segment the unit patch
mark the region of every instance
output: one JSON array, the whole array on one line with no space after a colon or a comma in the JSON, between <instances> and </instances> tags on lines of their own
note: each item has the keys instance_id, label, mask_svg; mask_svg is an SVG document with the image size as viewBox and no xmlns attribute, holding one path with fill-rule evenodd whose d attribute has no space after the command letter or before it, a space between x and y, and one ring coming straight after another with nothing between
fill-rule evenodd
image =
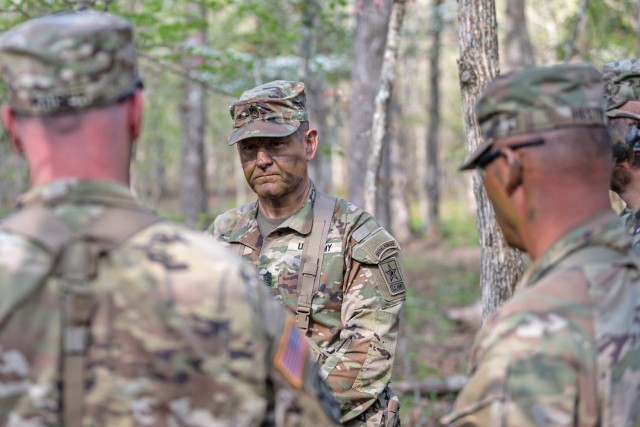
<instances>
[{"instance_id":1,"label":"unit patch","mask_svg":"<svg viewBox=\"0 0 640 427\"><path fill-rule=\"evenodd\" d=\"M385 280L387 286L391 295L395 296L405 291L405 286L400 267L397 262L395 257L387 261L379 263L379 268Z\"/></svg>"},{"instance_id":2,"label":"unit patch","mask_svg":"<svg viewBox=\"0 0 640 427\"><path fill-rule=\"evenodd\" d=\"M274 360L274 366L285 378L290 384L299 389L303 383L304 374L308 356L308 347L303 336L298 331L296 327L294 318L290 316L286 321L284 327L281 340Z\"/></svg>"}]
</instances>

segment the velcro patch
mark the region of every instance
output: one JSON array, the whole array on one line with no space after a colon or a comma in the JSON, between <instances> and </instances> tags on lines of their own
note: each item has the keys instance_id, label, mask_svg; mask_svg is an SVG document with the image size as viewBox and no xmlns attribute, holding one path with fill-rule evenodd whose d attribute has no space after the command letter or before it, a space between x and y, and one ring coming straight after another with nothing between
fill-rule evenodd
<instances>
[{"instance_id":1,"label":"velcro patch","mask_svg":"<svg viewBox=\"0 0 640 427\"><path fill-rule=\"evenodd\" d=\"M406 290L403 278L401 269L397 262L395 257L385 262L381 262L378 266L384 278L386 284L388 288L391 295L394 296L398 295L402 293Z\"/></svg>"},{"instance_id":2,"label":"velcro patch","mask_svg":"<svg viewBox=\"0 0 640 427\"><path fill-rule=\"evenodd\" d=\"M300 388L303 383L304 374L308 358L308 347L303 336L298 331L295 325L295 321L293 317L289 317L286 321L283 330L282 336L274 361L274 366L284 377L288 382L296 388Z\"/></svg>"}]
</instances>

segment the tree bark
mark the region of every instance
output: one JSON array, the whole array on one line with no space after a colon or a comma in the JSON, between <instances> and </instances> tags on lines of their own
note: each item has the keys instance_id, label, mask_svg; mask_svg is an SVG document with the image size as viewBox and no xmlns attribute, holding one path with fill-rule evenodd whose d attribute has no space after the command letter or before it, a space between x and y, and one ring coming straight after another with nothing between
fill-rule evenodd
<instances>
[{"instance_id":1,"label":"tree bark","mask_svg":"<svg viewBox=\"0 0 640 427\"><path fill-rule=\"evenodd\" d=\"M440 117L440 77L439 68L441 45L442 26L441 7L443 0L434 0L431 27L432 43L429 58L430 71L429 76L429 89L430 95L429 114L426 144L426 170L425 183L427 199L424 223L429 237L436 237L440 235L440 220L439 209L440 205L439 170L439 141Z\"/></svg>"},{"instance_id":2,"label":"tree bark","mask_svg":"<svg viewBox=\"0 0 640 427\"><path fill-rule=\"evenodd\" d=\"M476 99L486 86L498 73L499 62L498 45L496 30L497 26L494 0L459 0L458 5L459 35L459 45L461 56L458 61L463 110L468 149L472 152L481 142L481 137L474 109ZM481 272L480 283L482 291L483 320L512 295L513 289L523 270L522 256L518 251L508 247L495 221L495 214L483 188L479 175L474 172L473 187L478 206L477 219L481 252Z\"/></svg>"},{"instance_id":3,"label":"tree bark","mask_svg":"<svg viewBox=\"0 0 640 427\"><path fill-rule=\"evenodd\" d=\"M204 140L206 119L206 107L205 84L191 78L184 81L184 98L181 110L182 114L183 132L181 182L181 211L185 224L194 228L198 227L200 214L207 212L207 189L206 191ZM206 26L204 26L186 39L185 44L187 48L194 49L205 46L207 34ZM202 57L196 54L192 54L185 57L183 65L188 76L192 76L197 70L198 66L202 64ZM206 20L207 8L201 5L189 5L191 15L196 19Z\"/></svg>"},{"instance_id":4,"label":"tree bark","mask_svg":"<svg viewBox=\"0 0 640 427\"><path fill-rule=\"evenodd\" d=\"M327 145L325 141L327 125L328 106L324 95L325 87L323 80L313 69L312 62L315 55L314 47L317 43L317 31L318 17L322 8L318 0L305 0L302 5L302 35L299 48L299 55L302 60L298 79L305 83L305 90L307 97L307 107L309 114L310 126L318 131L319 137L319 145L315 156L310 165L310 174L316 185L321 191L331 192L331 165L330 150L326 150Z\"/></svg>"},{"instance_id":5,"label":"tree bark","mask_svg":"<svg viewBox=\"0 0 640 427\"><path fill-rule=\"evenodd\" d=\"M385 139L388 121L387 116L391 99L391 94L395 77L395 71L399 47L400 35L406 8L406 0L395 0L393 4L384 54L384 59L381 71L379 89L375 99L373 119L371 133L371 148L367 163L367 168L365 176L365 210L376 216L376 180L380 167L382 150Z\"/></svg>"},{"instance_id":6,"label":"tree bark","mask_svg":"<svg viewBox=\"0 0 640 427\"><path fill-rule=\"evenodd\" d=\"M367 163L367 157L370 150L370 141L375 97L377 92L387 35L387 31L393 0L359 2L356 11L357 15L352 52L353 61L351 81L350 130L351 134L346 151L348 158L348 186L347 191L349 200L359 206L364 206L364 197L365 167Z\"/></svg>"},{"instance_id":7,"label":"tree bark","mask_svg":"<svg viewBox=\"0 0 640 427\"><path fill-rule=\"evenodd\" d=\"M502 71L506 72L535 64L533 50L528 31L526 11L526 0L510 0L506 2L506 18L505 22L506 32L503 49L502 61Z\"/></svg>"}]
</instances>

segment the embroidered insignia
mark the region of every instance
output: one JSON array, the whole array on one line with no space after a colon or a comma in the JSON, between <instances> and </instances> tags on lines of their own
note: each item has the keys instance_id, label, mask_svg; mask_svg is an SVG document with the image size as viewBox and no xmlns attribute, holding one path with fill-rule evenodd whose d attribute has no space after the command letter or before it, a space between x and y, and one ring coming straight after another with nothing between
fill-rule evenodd
<instances>
[{"instance_id":1,"label":"embroidered insignia","mask_svg":"<svg viewBox=\"0 0 640 427\"><path fill-rule=\"evenodd\" d=\"M382 257L381 256L387 249L392 248L397 248L396 242L392 241L388 241L378 246L378 247L375 251L375 256L378 258Z\"/></svg>"},{"instance_id":2,"label":"embroidered insignia","mask_svg":"<svg viewBox=\"0 0 640 427\"><path fill-rule=\"evenodd\" d=\"M393 258L388 261L379 264L379 268L382 273L390 293L394 296L399 294L405 291L405 285L403 279L401 270L398 265L395 258Z\"/></svg>"},{"instance_id":3,"label":"embroidered insignia","mask_svg":"<svg viewBox=\"0 0 640 427\"><path fill-rule=\"evenodd\" d=\"M266 286L270 288L272 287L272 276L271 272L267 271L263 276L263 280Z\"/></svg>"},{"instance_id":4,"label":"embroidered insignia","mask_svg":"<svg viewBox=\"0 0 640 427\"><path fill-rule=\"evenodd\" d=\"M300 388L302 384L308 356L308 348L304 338L298 331L295 325L295 321L293 317L289 317L285 323L281 340L274 361L275 368L283 375L286 380L296 388Z\"/></svg>"}]
</instances>

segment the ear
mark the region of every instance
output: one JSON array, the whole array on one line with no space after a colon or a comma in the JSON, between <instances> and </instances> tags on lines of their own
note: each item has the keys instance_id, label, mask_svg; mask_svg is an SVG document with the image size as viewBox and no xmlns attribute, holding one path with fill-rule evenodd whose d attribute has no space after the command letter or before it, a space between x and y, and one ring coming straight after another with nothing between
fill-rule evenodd
<instances>
[{"instance_id":1,"label":"ear","mask_svg":"<svg viewBox=\"0 0 640 427\"><path fill-rule=\"evenodd\" d=\"M310 128L306 133L304 137L304 141L305 145L307 161L311 161L315 156L317 150L318 144L318 133L316 129Z\"/></svg>"},{"instance_id":2,"label":"ear","mask_svg":"<svg viewBox=\"0 0 640 427\"><path fill-rule=\"evenodd\" d=\"M140 136L142 129L142 123L144 104L143 96L141 90L136 90L132 97L127 101L128 105L127 115L127 119L132 141L135 141Z\"/></svg>"},{"instance_id":3,"label":"ear","mask_svg":"<svg viewBox=\"0 0 640 427\"><path fill-rule=\"evenodd\" d=\"M500 149L500 151L506 162L506 181L505 190L510 197L522 184L523 178L522 164L518 155L514 151L507 147Z\"/></svg>"},{"instance_id":4,"label":"ear","mask_svg":"<svg viewBox=\"0 0 640 427\"><path fill-rule=\"evenodd\" d=\"M24 154L24 151L18 135L17 128L17 121L14 112L8 104L3 104L1 108L1 115L2 123L9 137L11 143L14 149L20 154Z\"/></svg>"}]
</instances>

